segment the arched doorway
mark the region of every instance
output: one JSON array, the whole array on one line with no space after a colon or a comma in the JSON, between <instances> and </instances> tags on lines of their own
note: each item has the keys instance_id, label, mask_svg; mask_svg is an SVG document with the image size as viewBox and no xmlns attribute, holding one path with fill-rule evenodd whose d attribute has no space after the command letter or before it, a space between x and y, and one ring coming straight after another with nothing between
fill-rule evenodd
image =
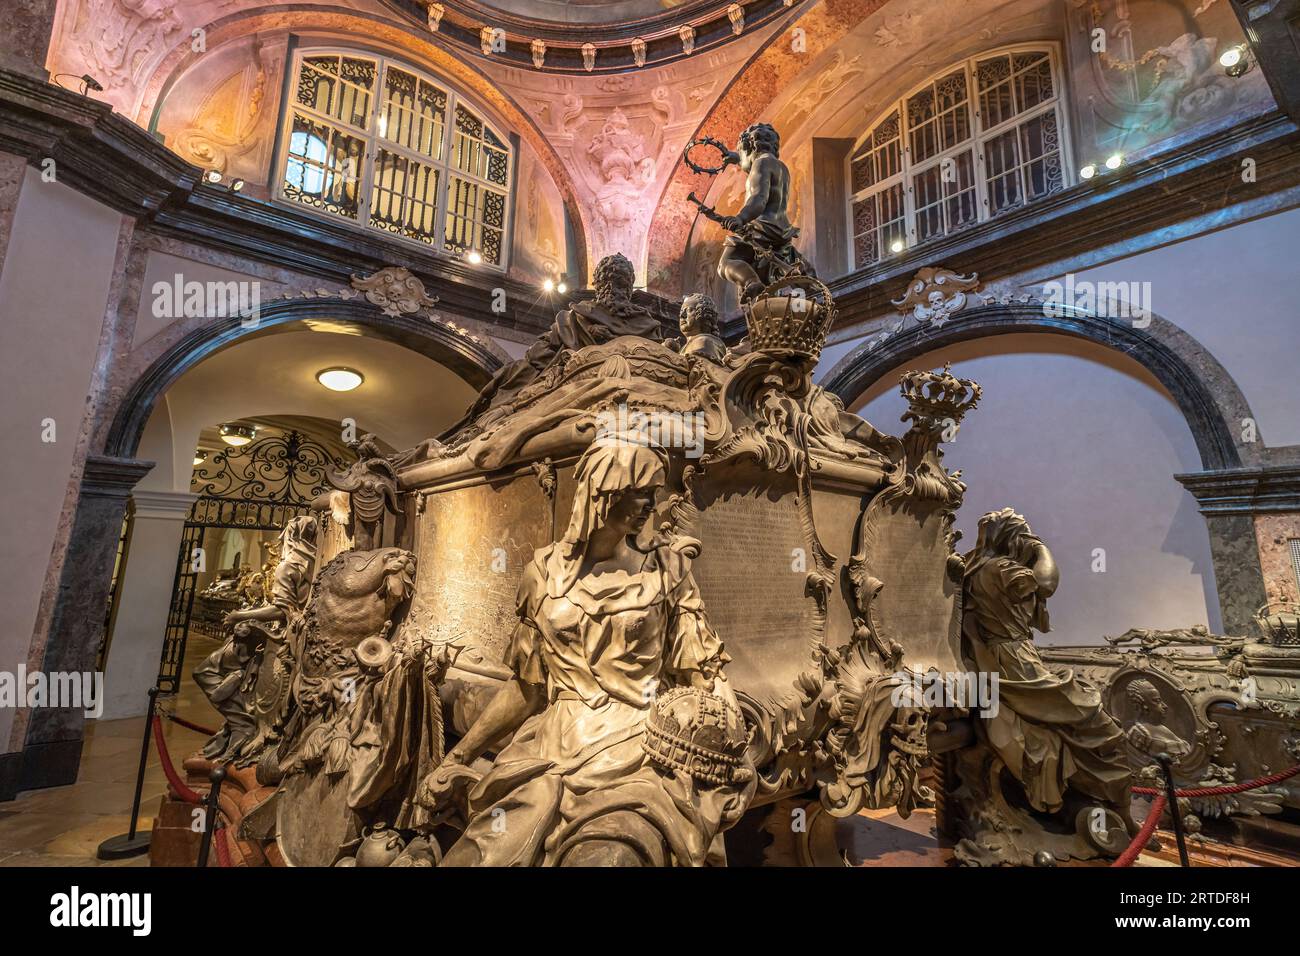
<instances>
[{"instance_id":1,"label":"arched doorway","mask_svg":"<svg viewBox=\"0 0 1300 956\"><path fill-rule=\"evenodd\" d=\"M966 467L963 455L983 432L981 451L1002 447L1003 461L984 460L982 479L1015 488L1018 470L1033 469L1043 490L1055 486L1060 502L1072 495L1076 512L1090 510L1098 527L1144 500L1164 515L1159 529L1148 512L1117 523L1111 537L1127 533L1129 556L1140 566L1139 551L1166 562L1166 578L1189 574L1200 581L1193 590L1186 578L1169 592L1193 607L1185 621L1175 622L1177 606L1165 607L1163 624L1207 622L1232 634L1251 633L1251 614L1264 601L1264 587L1249 516L1196 515L1196 503L1173 478L1191 472L1225 472L1259 461L1263 448L1244 439L1241 423L1251 419L1250 409L1239 388L1218 362L1186 332L1158 316L1142 327L1069 309L1050 315L1039 302L970 307L939 327L922 324L858 347L830 370L822 381L852 408L867 406L867 415L887 415L880 398L894 388L896 369L954 361L954 372L986 384L986 408L974 414L950 455L952 467ZM997 390L1013 390L1029 415L1008 415L1003 424L1008 429L1053 429L1036 448L1002 442L987 413ZM1094 549L1113 556L1099 540L1078 557L1091 585L1116 570L1092 571ZM1055 378L1041 378L1048 361L1029 358L1017 369L1015 357L1037 354L1059 357ZM1115 607L1127 607L1138 619L1145 610L1135 585ZM1115 475L1137 475L1145 490L1136 496ZM1099 464L1095 450L1118 456L1127 442L1129 458ZM1067 529L1080 548L1088 535L1078 528L1086 516L1075 512L1077 535ZM1134 528L1146 522L1147 544L1135 547ZM1070 482L1084 476L1089 492L1104 491L1100 498ZM1117 619L1090 637L1094 643L1118 623ZM1048 490L1040 506L1056 516ZM1185 562L1182 573L1167 565L1176 557ZM1149 575L1155 565L1149 562L1134 574ZM1009 498L998 505L1029 507ZM1043 420L1054 413L1059 420L1053 426ZM998 371L997 355L1008 354ZM972 516L962 523L973 532Z\"/></svg>"},{"instance_id":2,"label":"arched doorway","mask_svg":"<svg viewBox=\"0 0 1300 956\"><path fill-rule=\"evenodd\" d=\"M137 458L146 427L164 395L191 371L241 345L254 350L270 349L277 336L290 333L336 332L330 338L352 343L382 343L388 348L418 356L432 367L442 368L461 394L447 394L459 413L472 394L501 366L503 354L496 344L424 314L393 314L359 297L303 298L263 304L256 328L244 328L238 315L216 320L171 344L123 392L99 443L93 444L78 486L78 495L41 666L49 671L86 672L93 670L105 625L105 615L127 503L138 486L144 491L155 463ZM20 790L59 785L75 781L80 760L85 719L80 710L46 708L33 714L25 735ZM172 452L167 482L179 480L188 488L188 473L173 464L194 450ZM179 520L170 558L173 568L184 511L170 502L167 517ZM272 407L256 410L266 414L292 413L294 409ZM422 438L438 432L440 423L431 420ZM418 412L418 397L410 402Z\"/></svg>"}]
</instances>

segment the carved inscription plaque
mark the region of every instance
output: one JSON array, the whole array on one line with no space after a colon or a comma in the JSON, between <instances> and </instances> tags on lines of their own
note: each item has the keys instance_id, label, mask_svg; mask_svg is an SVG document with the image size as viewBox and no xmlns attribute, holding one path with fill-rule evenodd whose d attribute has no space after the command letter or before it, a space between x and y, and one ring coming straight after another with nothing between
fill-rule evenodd
<instances>
[{"instance_id":1,"label":"carved inscription plaque","mask_svg":"<svg viewBox=\"0 0 1300 956\"><path fill-rule=\"evenodd\" d=\"M693 566L712 625L719 633L732 660L726 671L735 688L761 702L774 704L792 692L795 676L810 665L809 646L816 618L816 605L805 589L812 558L807 549L795 492L792 486L779 492L751 491L703 498L699 528L704 550Z\"/></svg>"},{"instance_id":2,"label":"carved inscription plaque","mask_svg":"<svg viewBox=\"0 0 1300 956\"><path fill-rule=\"evenodd\" d=\"M501 482L475 485L428 494L416 535L418 566L415 592L404 633L413 628L423 639L439 642L455 639L465 647L461 660L500 664L515 623L515 596L523 569L537 548L550 542L550 503L531 473Z\"/></svg>"},{"instance_id":3,"label":"carved inscription plaque","mask_svg":"<svg viewBox=\"0 0 1300 956\"><path fill-rule=\"evenodd\" d=\"M960 624L960 587L950 576L947 565L949 550L946 540L943 516L939 511L914 511L908 502L878 502L869 506L863 526L868 573L885 583L873 606L873 618L883 639L896 641L904 648L903 666L919 672L935 669L943 673L961 672L959 644Z\"/></svg>"}]
</instances>

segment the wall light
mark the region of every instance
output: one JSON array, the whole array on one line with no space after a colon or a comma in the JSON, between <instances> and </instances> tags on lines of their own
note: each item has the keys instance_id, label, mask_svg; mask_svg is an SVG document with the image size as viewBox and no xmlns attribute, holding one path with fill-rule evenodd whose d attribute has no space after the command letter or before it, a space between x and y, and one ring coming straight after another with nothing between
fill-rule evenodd
<instances>
[{"instance_id":1,"label":"wall light","mask_svg":"<svg viewBox=\"0 0 1300 956\"><path fill-rule=\"evenodd\" d=\"M1219 63L1224 69L1226 74L1231 77L1239 77L1248 71L1252 67L1249 47L1243 43L1225 49L1219 56Z\"/></svg>"},{"instance_id":2,"label":"wall light","mask_svg":"<svg viewBox=\"0 0 1300 956\"><path fill-rule=\"evenodd\" d=\"M235 423L224 423L219 426L219 432L223 441L228 444L237 447L250 443L255 438L256 430L254 426Z\"/></svg>"},{"instance_id":3,"label":"wall light","mask_svg":"<svg viewBox=\"0 0 1300 956\"><path fill-rule=\"evenodd\" d=\"M364 376L358 371L345 367L333 367L323 369L316 374L317 381L326 388L337 392L345 392L353 390L360 386L364 381Z\"/></svg>"}]
</instances>

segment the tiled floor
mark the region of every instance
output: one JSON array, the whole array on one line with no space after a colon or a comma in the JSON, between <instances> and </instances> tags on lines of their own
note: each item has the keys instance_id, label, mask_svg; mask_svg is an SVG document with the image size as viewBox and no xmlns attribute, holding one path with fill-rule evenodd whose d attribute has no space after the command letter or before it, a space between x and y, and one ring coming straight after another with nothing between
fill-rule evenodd
<instances>
[{"instance_id":1,"label":"tiled floor","mask_svg":"<svg viewBox=\"0 0 1300 956\"><path fill-rule=\"evenodd\" d=\"M0 866L147 866L148 855L112 862L99 861L94 854L101 841L128 830L144 724L143 716L135 718L89 722L77 782L68 786L23 792L12 802L0 803ZM195 723L216 728L222 721L189 676L194 666L219 645L214 640L192 635L187 644L182 692L167 703L166 709ZM139 830L147 832L167 785L153 743L143 784ZM164 740L176 766L203 743L205 736L164 720Z\"/></svg>"}]
</instances>

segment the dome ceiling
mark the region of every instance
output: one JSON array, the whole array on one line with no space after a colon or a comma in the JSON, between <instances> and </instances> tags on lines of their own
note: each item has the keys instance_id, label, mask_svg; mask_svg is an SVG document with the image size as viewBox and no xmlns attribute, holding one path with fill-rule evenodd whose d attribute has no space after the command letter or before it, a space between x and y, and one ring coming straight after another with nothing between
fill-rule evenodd
<instances>
[{"instance_id":1,"label":"dome ceiling","mask_svg":"<svg viewBox=\"0 0 1300 956\"><path fill-rule=\"evenodd\" d=\"M565 73L615 72L673 61L736 40L801 5L804 0L747 0L738 4L715 0L445 0L382 0L389 7L436 32L443 41L473 54L526 69ZM501 42L493 48L492 31L501 31Z\"/></svg>"}]
</instances>

